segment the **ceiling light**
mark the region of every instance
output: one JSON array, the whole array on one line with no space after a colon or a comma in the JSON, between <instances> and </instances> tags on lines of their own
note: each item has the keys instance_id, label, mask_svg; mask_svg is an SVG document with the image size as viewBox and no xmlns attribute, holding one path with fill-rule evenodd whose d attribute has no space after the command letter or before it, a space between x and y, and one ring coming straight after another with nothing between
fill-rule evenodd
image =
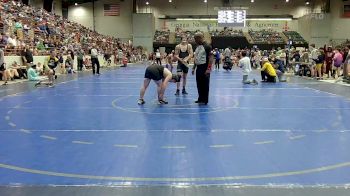
<instances>
[{"instance_id":1,"label":"ceiling light","mask_svg":"<svg viewBox=\"0 0 350 196\"><path fill-rule=\"evenodd\" d=\"M308 1L306 1L306 5L309 5L311 3Z\"/></svg>"},{"instance_id":2,"label":"ceiling light","mask_svg":"<svg viewBox=\"0 0 350 196\"><path fill-rule=\"evenodd\" d=\"M251 3L254 3L254 0L251 0Z\"/></svg>"},{"instance_id":3,"label":"ceiling light","mask_svg":"<svg viewBox=\"0 0 350 196\"><path fill-rule=\"evenodd\" d=\"M73 4L76 6L79 4L77 3Z\"/></svg>"},{"instance_id":4,"label":"ceiling light","mask_svg":"<svg viewBox=\"0 0 350 196\"><path fill-rule=\"evenodd\" d=\"M146 5L149 5L149 2L147 0Z\"/></svg>"}]
</instances>

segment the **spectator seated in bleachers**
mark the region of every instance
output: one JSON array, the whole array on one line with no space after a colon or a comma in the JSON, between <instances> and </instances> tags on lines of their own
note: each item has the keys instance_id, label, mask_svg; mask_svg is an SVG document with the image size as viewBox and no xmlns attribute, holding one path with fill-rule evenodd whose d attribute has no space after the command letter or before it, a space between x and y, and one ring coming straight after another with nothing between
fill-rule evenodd
<instances>
[{"instance_id":1,"label":"spectator seated in bleachers","mask_svg":"<svg viewBox=\"0 0 350 196\"><path fill-rule=\"evenodd\" d=\"M154 38L154 42L161 43L169 43L169 40L170 30L160 31L157 30L155 33Z\"/></svg>"},{"instance_id":2,"label":"spectator seated in bleachers","mask_svg":"<svg viewBox=\"0 0 350 196\"><path fill-rule=\"evenodd\" d=\"M284 44L285 42L281 36L279 32L274 31L270 29L271 30L265 30L257 31L249 30L249 35L250 35L252 39L255 44Z\"/></svg>"},{"instance_id":3,"label":"spectator seated in bleachers","mask_svg":"<svg viewBox=\"0 0 350 196\"><path fill-rule=\"evenodd\" d=\"M294 31L287 31L283 32L286 37L287 37L290 42L291 40L293 44L305 44L307 43L303 37L298 33Z\"/></svg>"},{"instance_id":4,"label":"spectator seated in bleachers","mask_svg":"<svg viewBox=\"0 0 350 196\"><path fill-rule=\"evenodd\" d=\"M215 29L217 30L213 31L210 32L211 36L215 36L232 37L243 37L244 35L243 36L243 32L240 28L240 30L235 30L231 28L223 27L225 28L221 30Z\"/></svg>"},{"instance_id":5,"label":"spectator seated in bleachers","mask_svg":"<svg viewBox=\"0 0 350 196\"><path fill-rule=\"evenodd\" d=\"M135 61L133 57L141 56L142 50L135 49L130 43L126 43L117 38L100 34L81 25L63 18L53 13L48 12L43 9L39 9L25 5L20 1L6 1L0 0L0 48L3 48L3 56L20 56L23 61L21 61L10 66L3 65L0 72L0 78L7 82L16 78L27 78L25 65L27 69L33 64L34 56L48 56L52 50L57 55L51 59L60 59L59 67L62 67L61 71L70 72L74 72L73 66L75 61L74 56L78 54L78 70L82 70L84 57L91 45L95 44L100 54L103 55L111 51L120 50L123 55L125 54L131 57ZM54 68L48 66L48 62L37 62L37 70L39 74L45 74L50 77L51 84ZM91 67L90 58L85 61L85 68ZM71 56L71 58L67 57L67 61L64 61L65 56ZM169 30L168 33L167 39L169 39Z\"/></svg>"},{"instance_id":6,"label":"spectator seated in bleachers","mask_svg":"<svg viewBox=\"0 0 350 196\"><path fill-rule=\"evenodd\" d=\"M187 37L187 41L190 43L195 43L194 36L197 32L201 32L198 30L194 31L184 30L180 28L176 28L175 33L176 43L180 43L181 42L183 37Z\"/></svg>"},{"instance_id":7,"label":"spectator seated in bleachers","mask_svg":"<svg viewBox=\"0 0 350 196\"><path fill-rule=\"evenodd\" d=\"M131 51L136 50L130 45L122 42L118 39L111 36L102 35L79 24L65 19L53 13L49 13L43 9L37 9L33 7L25 5L19 1L0 1L1 23L0 30L7 35L2 34L0 44L5 44L5 55L17 55L25 45L29 45L31 48L36 47L37 51L33 50L33 53L38 53L38 55L48 55L50 50L55 49L65 48L65 52L69 48L75 51L79 48L83 48L85 50L94 43L96 44L98 50L105 48L113 49L117 48L122 50L125 52L129 50Z\"/></svg>"}]
</instances>

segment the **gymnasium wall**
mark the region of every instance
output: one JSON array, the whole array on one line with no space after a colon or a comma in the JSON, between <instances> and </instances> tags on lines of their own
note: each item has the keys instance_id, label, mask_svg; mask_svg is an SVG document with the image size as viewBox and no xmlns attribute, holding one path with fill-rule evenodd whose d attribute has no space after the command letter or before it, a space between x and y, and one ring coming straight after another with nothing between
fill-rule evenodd
<instances>
[{"instance_id":1,"label":"gymnasium wall","mask_svg":"<svg viewBox=\"0 0 350 196\"><path fill-rule=\"evenodd\" d=\"M299 33L307 40L311 43L315 43L318 46L322 46L325 44L329 44L330 40L335 41L331 44L337 44L341 43L350 38L350 18L342 18L343 8L343 0L331 0L331 12L328 14L309 14L302 17L298 19L299 23Z\"/></svg>"},{"instance_id":2,"label":"gymnasium wall","mask_svg":"<svg viewBox=\"0 0 350 196\"><path fill-rule=\"evenodd\" d=\"M148 6L144 3L146 1L138 0L139 5L138 10L142 12L147 12L151 10L154 13L159 16L160 15L217 15L217 11L214 7L223 7L222 0L208 0L208 3L204 3L203 0L190 0L186 1L180 0L175 0L171 3L168 2L168 0L154 0L150 1L150 5ZM233 0L230 5L232 7L251 7L248 11L248 15L283 15L290 14L296 17L302 16L304 12L306 12L307 7L304 0L292 0L288 3L285 3L285 0L256 0L252 3L248 0Z\"/></svg>"},{"instance_id":3,"label":"gymnasium wall","mask_svg":"<svg viewBox=\"0 0 350 196\"><path fill-rule=\"evenodd\" d=\"M328 43L331 38L331 31L330 27L331 23L331 15L329 14L309 14L307 15L302 17L298 19L299 23L299 31L298 31L303 37L306 40L311 44L312 43L316 45L316 47L322 47L324 44Z\"/></svg>"},{"instance_id":4,"label":"gymnasium wall","mask_svg":"<svg viewBox=\"0 0 350 196\"><path fill-rule=\"evenodd\" d=\"M210 30L210 31L218 29L223 29L223 27L218 27L217 21L200 21L196 20L188 21L181 21L165 19L160 19L158 23L158 26L156 26L156 29L169 29L174 32L177 27L193 31L197 30L206 31ZM299 26L298 25L298 20L286 21L263 21L253 20L251 21L247 21L246 26L245 28L235 28L238 29L243 29L244 32L248 32L249 29L255 30L272 29L277 31L280 32L284 31L285 29L289 30L298 31Z\"/></svg>"},{"instance_id":5,"label":"gymnasium wall","mask_svg":"<svg viewBox=\"0 0 350 196\"><path fill-rule=\"evenodd\" d=\"M111 0L100 0L95 2L95 28L99 33L107 35L114 36L120 38L125 41L131 39L132 39L132 1L130 0L119 1ZM73 6L69 7L68 12L68 19L79 23L89 28L93 29L93 14L92 3L85 3L77 6ZM120 16L103 16L103 8L104 4L112 4L117 2L120 4Z\"/></svg>"},{"instance_id":6,"label":"gymnasium wall","mask_svg":"<svg viewBox=\"0 0 350 196\"><path fill-rule=\"evenodd\" d=\"M62 0L54 0L53 3L53 12L57 15L62 16Z\"/></svg>"},{"instance_id":7,"label":"gymnasium wall","mask_svg":"<svg viewBox=\"0 0 350 196\"><path fill-rule=\"evenodd\" d=\"M133 14L133 23L132 21L133 27L133 42L134 46L142 46L148 50L146 51L152 51L153 49L153 39L155 30L154 27L154 16L151 14L144 13L146 14Z\"/></svg>"},{"instance_id":8,"label":"gymnasium wall","mask_svg":"<svg viewBox=\"0 0 350 196\"><path fill-rule=\"evenodd\" d=\"M30 5L36 8L43 8L43 0L30 0L29 3Z\"/></svg>"},{"instance_id":9,"label":"gymnasium wall","mask_svg":"<svg viewBox=\"0 0 350 196\"><path fill-rule=\"evenodd\" d=\"M331 28L331 36L330 36L333 40L337 40L342 41L350 38L350 18L344 18L342 17L343 11L343 1L341 0L331 0L331 17L332 15L330 30Z\"/></svg>"},{"instance_id":10,"label":"gymnasium wall","mask_svg":"<svg viewBox=\"0 0 350 196\"><path fill-rule=\"evenodd\" d=\"M62 16L62 0L53 0L53 6L52 6L54 10L52 11L56 14ZM29 5L30 5L36 8L43 8L43 6L44 0L29 0Z\"/></svg>"}]
</instances>

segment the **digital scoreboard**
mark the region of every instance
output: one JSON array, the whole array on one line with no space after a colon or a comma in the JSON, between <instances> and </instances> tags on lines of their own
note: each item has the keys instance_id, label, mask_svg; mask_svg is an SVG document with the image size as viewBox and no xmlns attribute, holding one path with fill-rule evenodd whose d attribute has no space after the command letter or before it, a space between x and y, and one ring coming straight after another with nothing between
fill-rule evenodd
<instances>
[{"instance_id":1,"label":"digital scoreboard","mask_svg":"<svg viewBox=\"0 0 350 196\"><path fill-rule=\"evenodd\" d=\"M218 26L223 27L245 27L246 25L246 10L219 10L218 13Z\"/></svg>"}]
</instances>

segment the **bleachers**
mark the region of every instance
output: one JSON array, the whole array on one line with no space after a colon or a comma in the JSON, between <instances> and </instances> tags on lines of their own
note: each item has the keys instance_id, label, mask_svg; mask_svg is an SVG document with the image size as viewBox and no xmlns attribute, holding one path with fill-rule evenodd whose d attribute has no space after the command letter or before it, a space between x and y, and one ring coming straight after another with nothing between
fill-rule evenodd
<instances>
[{"instance_id":1,"label":"bleachers","mask_svg":"<svg viewBox=\"0 0 350 196\"><path fill-rule=\"evenodd\" d=\"M308 44L307 43L300 34L294 31L287 31L282 33L270 29L268 30L262 30L258 31L250 30L244 33L242 29L225 28L221 30L215 30L208 32L202 32L206 35L206 41L210 43L214 37L225 37L229 38L236 37L244 37L248 41L250 45L260 45L264 48L269 48L282 46L288 43L289 37L293 41L293 45L299 46ZM194 34L200 30L195 31L191 31L179 28L178 28L173 32L168 31L170 30L164 31L169 35L175 35L175 40L171 39L165 39L169 42L164 41L163 44L175 44L180 43L183 36L187 36L189 43L194 43ZM162 43L156 37L161 37L159 31L156 31L155 38L154 42L158 47ZM270 44L273 47L269 47ZM163 38L164 34L163 32Z\"/></svg>"},{"instance_id":2,"label":"bleachers","mask_svg":"<svg viewBox=\"0 0 350 196\"><path fill-rule=\"evenodd\" d=\"M15 71L11 66L15 62L21 66L25 65L21 56L25 47L28 47L32 52L34 60L34 64L39 65L43 65L51 50L56 50L57 55L63 57L63 61L67 60L68 52L73 52L74 55L73 66L75 70L77 67L77 55L78 51L84 51L83 57L84 61L83 65L86 70L91 66L89 51L93 45L98 49L101 67L107 66L107 62L104 58L104 54L110 54L110 58L111 62L108 66L116 65L121 62L115 58L119 50L123 51L123 56L126 56L130 62L134 62L141 58L141 51L128 43L123 43L120 39L110 36L103 35L97 32L87 28L77 23L70 21L52 13L47 12L43 9L37 9L33 7L25 5L18 1L8 1L0 0L0 46L3 50L5 54L4 60L6 69L10 71ZM57 67L57 73L66 73L64 63L60 62ZM15 78L8 78L6 80L13 79Z\"/></svg>"},{"instance_id":3,"label":"bleachers","mask_svg":"<svg viewBox=\"0 0 350 196\"><path fill-rule=\"evenodd\" d=\"M281 44L285 43L285 40L281 37L280 33L272 30L263 30L259 31L249 30L249 34L251 37L254 44Z\"/></svg>"},{"instance_id":4,"label":"bleachers","mask_svg":"<svg viewBox=\"0 0 350 196\"><path fill-rule=\"evenodd\" d=\"M214 31L210 31L210 33L212 37L216 36L233 37L243 37L244 35L242 30L235 30L231 28L224 28L223 30L219 30L217 29Z\"/></svg>"},{"instance_id":5,"label":"bleachers","mask_svg":"<svg viewBox=\"0 0 350 196\"><path fill-rule=\"evenodd\" d=\"M298 32L294 31L286 31L282 33L288 38L286 39L293 41L293 43L298 44L305 44L306 42L305 40Z\"/></svg>"},{"instance_id":6,"label":"bleachers","mask_svg":"<svg viewBox=\"0 0 350 196\"><path fill-rule=\"evenodd\" d=\"M184 30L180 28L177 28L175 32L175 41L176 43L180 43L182 39L183 36L187 37L189 43L193 43L195 42L194 37L195 33L199 31L199 30L194 31Z\"/></svg>"},{"instance_id":7,"label":"bleachers","mask_svg":"<svg viewBox=\"0 0 350 196\"><path fill-rule=\"evenodd\" d=\"M170 33L170 31L168 30L156 30L154 37L154 42L157 43L162 43L166 44L169 43Z\"/></svg>"},{"instance_id":8,"label":"bleachers","mask_svg":"<svg viewBox=\"0 0 350 196\"><path fill-rule=\"evenodd\" d=\"M80 48L82 48L87 51L92 44L96 44L97 48L102 51L109 50L113 50L116 48L123 49L124 51L128 50L128 44L123 43L117 38L110 36L106 36L93 31L77 23L64 19L57 15L48 12L43 9L37 9L33 7L25 5L19 2L11 1L6 2L1 0L0 2L1 20L0 31L2 31L0 42L5 45L5 55L18 55L25 45L29 45L33 49L33 53L40 55L46 55L48 50L55 49L60 49L64 48L63 52L69 49L74 50ZM8 44L8 38L14 36L13 41L14 45Z\"/></svg>"}]
</instances>

